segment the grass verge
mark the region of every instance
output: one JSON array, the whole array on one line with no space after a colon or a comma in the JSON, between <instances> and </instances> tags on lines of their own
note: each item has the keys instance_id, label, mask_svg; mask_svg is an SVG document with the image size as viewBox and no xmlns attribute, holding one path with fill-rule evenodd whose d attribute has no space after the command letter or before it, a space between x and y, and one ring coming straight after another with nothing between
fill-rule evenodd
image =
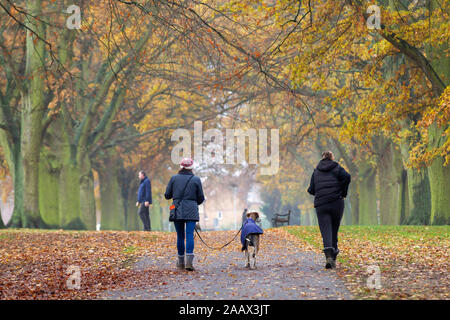
<instances>
[{"instance_id":1,"label":"grass verge","mask_svg":"<svg viewBox=\"0 0 450 320\"><path fill-rule=\"evenodd\" d=\"M449 299L450 287L449 266L450 226L342 226L339 233L339 248L341 252L337 259L338 265L336 271L356 299ZM322 253L323 246L319 228L315 226L291 226L283 228L317 252ZM376 284L376 274L370 274L370 269L375 270L379 268L380 282L381 288L371 288L372 284Z\"/></svg>"}]
</instances>

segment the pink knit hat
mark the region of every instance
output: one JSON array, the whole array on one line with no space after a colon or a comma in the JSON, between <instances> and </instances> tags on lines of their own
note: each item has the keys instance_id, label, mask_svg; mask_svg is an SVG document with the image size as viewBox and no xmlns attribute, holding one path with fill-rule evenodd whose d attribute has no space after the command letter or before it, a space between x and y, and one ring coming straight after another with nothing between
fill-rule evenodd
<instances>
[{"instance_id":1,"label":"pink knit hat","mask_svg":"<svg viewBox=\"0 0 450 320\"><path fill-rule=\"evenodd\" d=\"M189 169L189 170L193 169L193 160L190 158L183 158L180 164L180 168L182 168Z\"/></svg>"}]
</instances>

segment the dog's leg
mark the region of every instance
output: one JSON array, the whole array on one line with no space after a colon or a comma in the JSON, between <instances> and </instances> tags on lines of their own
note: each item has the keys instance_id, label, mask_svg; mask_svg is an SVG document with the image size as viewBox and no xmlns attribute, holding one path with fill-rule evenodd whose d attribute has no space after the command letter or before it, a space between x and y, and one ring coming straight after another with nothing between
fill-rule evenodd
<instances>
[{"instance_id":1,"label":"dog's leg","mask_svg":"<svg viewBox=\"0 0 450 320\"><path fill-rule=\"evenodd\" d=\"M247 247L246 254L246 268L250 268L250 254L248 249Z\"/></svg>"},{"instance_id":2,"label":"dog's leg","mask_svg":"<svg viewBox=\"0 0 450 320\"><path fill-rule=\"evenodd\" d=\"M256 257L255 252L256 250L254 246L252 248L251 261L250 265L250 269L255 269L256 267Z\"/></svg>"},{"instance_id":3,"label":"dog's leg","mask_svg":"<svg viewBox=\"0 0 450 320\"><path fill-rule=\"evenodd\" d=\"M255 241L256 235L252 234L251 233L250 238L252 249L251 257L248 257L252 260L248 262L250 263L250 269L255 269L255 263L256 265L255 256Z\"/></svg>"},{"instance_id":4,"label":"dog's leg","mask_svg":"<svg viewBox=\"0 0 450 320\"><path fill-rule=\"evenodd\" d=\"M246 247L244 252L245 260L245 268L250 268L250 263L249 246L249 241L250 240L246 239Z\"/></svg>"},{"instance_id":5,"label":"dog's leg","mask_svg":"<svg viewBox=\"0 0 450 320\"><path fill-rule=\"evenodd\" d=\"M256 269L256 258L259 251L259 244L260 236L258 235L254 235L252 240L254 247L254 248L252 256L253 259L252 264L252 268L255 269Z\"/></svg>"}]
</instances>

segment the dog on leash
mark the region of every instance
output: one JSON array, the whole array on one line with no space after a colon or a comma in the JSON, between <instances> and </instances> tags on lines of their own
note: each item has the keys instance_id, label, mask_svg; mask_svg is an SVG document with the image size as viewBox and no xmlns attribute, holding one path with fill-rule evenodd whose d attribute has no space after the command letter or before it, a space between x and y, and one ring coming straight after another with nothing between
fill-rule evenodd
<instances>
[{"instance_id":1,"label":"dog on leash","mask_svg":"<svg viewBox=\"0 0 450 320\"><path fill-rule=\"evenodd\" d=\"M243 251L245 256L245 267L251 269L256 269L256 256L259 250L260 242L260 235L263 234L263 230L255 223L259 220L259 212L247 212L246 215L247 218L243 225L241 233L241 239L242 247L241 251ZM252 250L252 253L249 251Z\"/></svg>"}]
</instances>

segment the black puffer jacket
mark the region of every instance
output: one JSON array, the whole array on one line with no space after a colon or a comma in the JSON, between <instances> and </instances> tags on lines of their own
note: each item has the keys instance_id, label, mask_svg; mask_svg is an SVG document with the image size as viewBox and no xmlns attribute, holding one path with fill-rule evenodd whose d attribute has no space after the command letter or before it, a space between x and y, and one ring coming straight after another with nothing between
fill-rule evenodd
<instances>
[{"instance_id":1,"label":"black puffer jacket","mask_svg":"<svg viewBox=\"0 0 450 320\"><path fill-rule=\"evenodd\" d=\"M177 220L192 220L199 221L199 213L198 206L205 200L204 196L201 181L199 177L193 175L192 171L183 169L177 174L171 177L166 189L165 196L166 199L173 199L176 207L176 216ZM189 182L184 193L184 199L182 193L189 178L193 177ZM183 198L183 201L180 200Z\"/></svg>"},{"instance_id":2,"label":"black puffer jacket","mask_svg":"<svg viewBox=\"0 0 450 320\"><path fill-rule=\"evenodd\" d=\"M312 175L310 185L307 192L315 196L314 201L314 208L346 197L351 178L350 174L335 161L327 159L323 159L318 164Z\"/></svg>"}]
</instances>

